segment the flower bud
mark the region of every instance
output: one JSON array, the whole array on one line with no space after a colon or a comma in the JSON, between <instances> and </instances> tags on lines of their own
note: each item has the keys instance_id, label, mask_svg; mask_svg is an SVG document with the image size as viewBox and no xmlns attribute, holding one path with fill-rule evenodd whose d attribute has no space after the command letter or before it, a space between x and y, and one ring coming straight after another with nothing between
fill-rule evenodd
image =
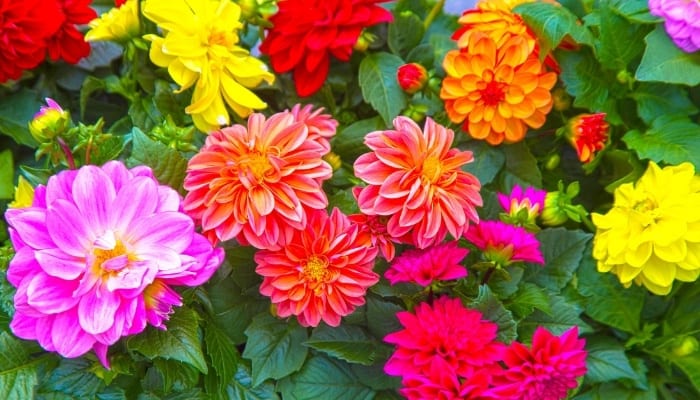
<instances>
[{"instance_id":1,"label":"flower bud","mask_svg":"<svg viewBox=\"0 0 700 400\"><path fill-rule=\"evenodd\" d=\"M695 337L691 336L687 336L676 342L672 349L673 354L677 356L682 357L692 354L696 352L700 349L700 345Z\"/></svg>"},{"instance_id":2,"label":"flower bud","mask_svg":"<svg viewBox=\"0 0 700 400\"><path fill-rule=\"evenodd\" d=\"M565 134L566 138L572 145L576 149L579 160L584 163L592 161L596 153L605 147L608 137L609 126L605 120L606 113L596 113L594 114L581 114L569 120L566 127Z\"/></svg>"},{"instance_id":3,"label":"flower bud","mask_svg":"<svg viewBox=\"0 0 700 400\"><path fill-rule=\"evenodd\" d=\"M568 219L567 213L565 211L562 203L565 201L565 194L558 191L548 192L545 197L544 208L540 216L541 219L544 224L550 226L556 226L565 223Z\"/></svg>"},{"instance_id":4,"label":"flower bud","mask_svg":"<svg viewBox=\"0 0 700 400\"><path fill-rule=\"evenodd\" d=\"M47 106L42 106L39 111L34 116L33 120L29 122L29 129L32 136L37 142L42 143L51 142L57 136L65 132L69 127L71 121L69 112L62 109L59 104L52 99L46 98Z\"/></svg>"},{"instance_id":5,"label":"flower bud","mask_svg":"<svg viewBox=\"0 0 700 400\"><path fill-rule=\"evenodd\" d=\"M565 89L558 87L553 90L552 93L553 104L553 108L558 111L564 111L570 108L572 100L571 96L567 93Z\"/></svg>"},{"instance_id":6,"label":"flower bud","mask_svg":"<svg viewBox=\"0 0 700 400\"><path fill-rule=\"evenodd\" d=\"M354 50L361 52L365 52L369 47L376 39L376 36L364 30L358 38L356 42L353 47Z\"/></svg>"},{"instance_id":7,"label":"flower bud","mask_svg":"<svg viewBox=\"0 0 700 400\"><path fill-rule=\"evenodd\" d=\"M415 63L408 63L399 67L397 71L397 79L403 91L409 94L413 94L425 87L428 79L428 74L426 69L422 65Z\"/></svg>"},{"instance_id":8,"label":"flower bud","mask_svg":"<svg viewBox=\"0 0 700 400\"><path fill-rule=\"evenodd\" d=\"M332 168L334 172L342 167L342 161L341 157L337 154L333 152L330 152L323 156L323 160L326 161Z\"/></svg>"}]
</instances>

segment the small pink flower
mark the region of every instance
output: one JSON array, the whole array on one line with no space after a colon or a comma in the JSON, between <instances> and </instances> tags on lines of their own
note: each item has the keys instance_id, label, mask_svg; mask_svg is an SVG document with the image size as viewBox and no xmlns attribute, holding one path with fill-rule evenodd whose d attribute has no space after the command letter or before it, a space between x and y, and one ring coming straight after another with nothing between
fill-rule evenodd
<instances>
[{"instance_id":1,"label":"small pink flower","mask_svg":"<svg viewBox=\"0 0 700 400\"><path fill-rule=\"evenodd\" d=\"M514 341L507 349L502 360L508 368L494 379L499 387L516 389L519 394L516 398L526 400L559 400L567 397L568 391L578 386L577 378L582 376L587 372L586 363L587 352L584 350L585 340L578 337L578 328L574 327L565 332L560 336L555 336L543 327L538 327L533 336L531 348Z\"/></svg>"},{"instance_id":2,"label":"small pink flower","mask_svg":"<svg viewBox=\"0 0 700 400\"><path fill-rule=\"evenodd\" d=\"M517 217L521 210L526 210L527 214L527 222L534 223L536 219L543 210L545 197L547 192L544 190L540 190L533 187L527 187L524 191L520 185L515 185L511 191L510 196L503 193L497 193L498 200L503 209L512 217Z\"/></svg>"},{"instance_id":3,"label":"small pink flower","mask_svg":"<svg viewBox=\"0 0 700 400\"><path fill-rule=\"evenodd\" d=\"M540 264L544 264L544 260L540 248L540 244L535 235L521 227L517 227L500 221L482 221L479 223L471 226L464 237L482 251L486 259L495 263L501 266L506 266L514 262L528 262Z\"/></svg>"},{"instance_id":4,"label":"small pink flower","mask_svg":"<svg viewBox=\"0 0 700 400\"><path fill-rule=\"evenodd\" d=\"M390 266L385 275L392 285L401 282L409 282L416 283L422 286L429 286L434 280L453 280L467 276L467 269L461 263L468 253L468 249L458 247L458 241L439 244L425 249L410 249L403 252Z\"/></svg>"}]
</instances>

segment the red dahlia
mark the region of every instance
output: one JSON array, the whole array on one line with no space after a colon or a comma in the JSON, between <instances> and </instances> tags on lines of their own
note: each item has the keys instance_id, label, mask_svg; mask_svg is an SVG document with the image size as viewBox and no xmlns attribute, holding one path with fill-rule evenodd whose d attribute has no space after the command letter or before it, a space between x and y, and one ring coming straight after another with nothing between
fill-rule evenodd
<instances>
[{"instance_id":1,"label":"red dahlia","mask_svg":"<svg viewBox=\"0 0 700 400\"><path fill-rule=\"evenodd\" d=\"M90 53L90 45L84 41L83 34L76 27L76 25L89 23L93 19L97 17L96 13L90 6L91 0L58 0L54 2L59 4L63 11L66 17L64 22L58 30L49 38L48 45L48 52L51 59L55 61L61 59L69 63L74 64Z\"/></svg>"},{"instance_id":2,"label":"red dahlia","mask_svg":"<svg viewBox=\"0 0 700 400\"><path fill-rule=\"evenodd\" d=\"M328 75L330 55L341 61L349 61L354 46L364 28L393 19L389 11L377 5L388 0L287 0L278 2L279 10L270 20L273 26L268 33L260 48L262 53L269 55L274 72L281 73L292 71L297 92L301 97L310 96L320 88Z\"/></svg>"}]
</instances>

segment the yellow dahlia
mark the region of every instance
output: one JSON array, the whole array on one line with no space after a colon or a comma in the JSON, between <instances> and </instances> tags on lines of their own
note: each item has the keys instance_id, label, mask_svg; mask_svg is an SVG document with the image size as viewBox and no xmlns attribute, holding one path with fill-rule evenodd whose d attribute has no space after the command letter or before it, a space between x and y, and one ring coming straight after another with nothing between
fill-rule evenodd
<instances>
[{"instance_id":1,"label":"yellow dahlia","mask_svg":"<svg viewBox=\"0 0 700 400\"><path fill-rule=\"evenodd\" d=\"M476 5L478 9L485 10L493 10L510 11L518 5L526 3L531 3L539 0L479 0ZM558 4L558 2L554 0L541 0L541 2L553 4Z\"/></svg>"},{"instance_id":2,"label":"yellow dahlia","mask_svg":"<svg viewBox=\"0 0 700 400\"><path fill-rule=\"evenodd\" d=\"M250 90L264 81L272 84L274 76L263 62L250 55L249 51L237 45L239 41L238 31L243 25L239 22L241 8L230 0L203 0L197 1L175 0L148 0L144 3L143 14L158 25L163 31L163 36L145 35L146 39L151 41L150 58L156 65L167 68L172 78L180 87L179 92L194 86L191 104L185 110L192 118L196 127L204 132L210 132L230 123L226 104L239 116L246 117L253 111L266 108L266 103Z\"/></svg>"},{"instance_id":3,"label":"yellow dahlia","mask_svg":"<svg viewBox=\"0 0 700 400\"><path fill-rule=\"evenodd\" d=\"M92 20L89 24L90 29L85 35L85 41L106 41L125 42L139 34L139 4L138 0L128 0L119 7L115 7L103 14L98 18Z\"/></svg>"},{"instance_id":4,"label":"yellow dahlia","mask_svg":"<svg viewBox=\"0 0 700 400\"><path fill-rule=\"evenodd\" d=\"M624 184L615 189L613 208L604 215L593 213L592 218L597 230L594 240L593 256L598 260L598 271L615 273L623 285L629 287L633 281L639 285L643 285L655 294L664 295L669 293L675 279L687 282L695 281L700 274L700 177L696 176L693 164L686 162L677 166L660 167L651 161L648 168L637 182Z\"/></svg>"}]
</instances>

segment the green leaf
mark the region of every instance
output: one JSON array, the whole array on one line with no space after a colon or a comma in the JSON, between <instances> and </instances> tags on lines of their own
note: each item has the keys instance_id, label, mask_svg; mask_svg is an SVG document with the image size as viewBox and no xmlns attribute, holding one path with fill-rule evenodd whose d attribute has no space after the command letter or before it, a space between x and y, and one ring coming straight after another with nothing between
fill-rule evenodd
<instances>
[{"instance_id":1,"label":"green leaf","mask_svg":"<svg viewBox=\"0 0 700 400\"><path fill-rule=\"evenodd\" d=\"M421 44L411 49L411 50L406 57L406 62L408 63L412 62L417 63L422 65L428 69L434 65L435 59L435 53L431 44Z\"/></svg>"},{"instance_id":2,"label":"green leaf","mask_svg":"<svg viewBox=\"0 0 700 400\"><path fill-rule=\"evenodd\" d=\"M518 323L518 329L519 337L531 337L537 327L541 326L546 328L555 335L559 335L566 331L574 326L578 326L580 332L589 331L590 327L578 317L582 311L580 307L567 301L564 297L556 295L549 295L551 311L549 315L539 310L536 310L523 320Z\"/></svg>"},{"instance_id":3,"label":"green leaf","mask_svg":"<svg viewBox=\"0 0 700 400\"><path fill-rule=\"evenodd\" d=\"M371 365L375 363L378 358L382 358L383 345L369 335L360 327L343 325L333 328L323 324L313 330L312 334L308 340L302 344L325 353L331 356L351 363L355 363L365 365Z\"/></svg>"},{"instance_id":4,"label":"green leaf","mask_svg":"<svg viewBox=\"0 0 700 400\"><path fill-rule=\"evenodd\" d=\"M590 45L593 41L592 36L588 30L578 22L578 18L568 9L557 4L553 4L542 2L533 2L519 5L512 10L521 16L526 23L534 32L542 44L542 52L545 53L557 47L566 35L570 35L577 43Z\"/></svg>"},{"instance_id":5,"label":"green leaf","mask_svg":"<svg viewBox=\"0 0 700 400\"><path fill-rule=\"evenodd\" d=\"M595 112L611 112L608 109L609 88L611 84L602 70L600 65L590 51L583 49L580 51L572 52L562 51L557 53L556 57L560 64L561 70L560 79L565 84L567 92L575 97L573 104L578 107L585 108Z\"/></svg>"},{"instance_id":6,"label":"green leaf","mask_svg":"<svg viewBox=\"0 0 700 400\"><path fill-rule=\"evenodd\" d=\"M42 104L37 92L24 88L8 96L0 97L0 133L8 136L12 138L19 144L25 145L33 148L38 145L31 135L28 128L28 124L33 118L34 114L38 112Z\"/></svg>"},{"instance_id":7,"label":"green leaf","mask_svg":"<svg viewBox=\"0 0 700 400\"><path fill-rule=\"evenodd\" d=\"M159 358L155 359L153 368L160 374L162 381L162 391L165 393L174 392L181 392L195 388L199 380L200 376L199 372L193 367L187 364L177 361L172 361Z\"/></svg>"},{"instance_id":8,"label":"green leaf","mask_svg":"<svg viewBox=\"0 0 700 400\"><path fill-rule=\"evenodd\" d=\"M267 312L254 317L253 321L245 332L248 338L242 357L252 360L253 386L257 386L268 378L279 379L287 376L301 368L308 353L308 348L301 344L308 339L307 330L296 323L295 319L283 320L273 317Z\"/></svg>"},{"instance_id":9,"label":"green leaf","mask_svg":"<svg viewBox=\"0 0 700 400\"><path fill-rule=\"evenodd\" d=\"M635 74L636 79L640 81L655 81L682 84L690 86L694 86L700 83L700 53L685 53L672 42L665 30L662 24L658 24L655 29L645 37L646 47L644 54Z\"/></svg>"},{"instance_id":10,"label":"green leaf","mask_svg":"<svg viewBox=\"0 0 700 400\"><path fill-rule=\"evenodd\" d=\"M104 67L108 67L112 61L122 56L123 48L118 44L107 41L96 41L90 43L91 50L89 55L79 61L77 65L83 69L93 71L97 68Z\"/></svg>"},{"instance_id":11,"label":"green leaf","mask_svg":"<svg viewBox=\"0 0 700 400\"><path fill-rule=\"evenodd\" d=\"M623 347L612 342L605 341L598 343L587 343L587 349L588 353L587 360L587 370L586 379L592 382L609 382L621 379L625 379L637 380L637 375L631 365Z\"/></svg>"},{"instance_id":12,"label":"green leaf","mask_svg":"<svg viewBox=\"0 0 700 400\"><path fill-rule=\"evenodd\" d=\"M69 396L71 398L77 398L81 399L94 398L97 392L104 388L104 383L91 371L94 367L93 363L84 358L76 358L74 359L62 359L58 367L53 370L48 378L37 390L42 393L50 393L54 392Z\"/></svg>"},{"instance_id":13,"label":"green leaf","mask_svg":"<svg viewBox=\"0 0 700 400\"><path fill-rule=\"evenodd\" d=\"M478 295L468 306L473 309L479 310L483 314L483 318L498 325L498 330L497 339L502 342L509 343L517 338L517 325L511 312L503 306L502 302L493 294L487 285L480 285Z\"/></svg>"},{"instance_id":14,"label":"green leaf","mask_svg":"<svg viewBox=\"0 0 700 400\"><path fill-rule=\"evenodd\" d=\"M650 30L645 26L631 23L623 17L613 13L611 9L607 7L602 7L598 13L600 17L599 36L596 42L597 58L606 68L614 70L626 70L627 66L630 62L641 54L644 49L643 39Z\"/></svg>"},{"instance_id":15,"label":"green leaf","mask_svg":"<svg viewBox=\"0 0 700 400\"><path fill-rule=\"evenodd\" d=\"M679 86L656 83L641 83L631 96L637 103L637 111L639 116L645 123L650 124L656 119L664 115L678 114L679 115L692 115L698 112L697 106L692 103L688 97L688 92Z\"/></svg>"},{"instance_id":16,"label":"green leaf","mask_svg":"<svg viewBox=\"0 0 700 400\"><path fill-rule=\"evenodd\" d=\"M370 388L364 385L353 372L347 363L321 355L310 357L299 372L279 382L278 390L282 392L282 397L286 400L332 399L337 400L372 400L376 393Z\"/></svg>"},{"instance_id":17,"label":"green leaf","mask_svg":"<svg viewBox=\"0 0 700 400\"><path fill-rule=\"evenodd\" d=\"M241 364L239 354L230 338L213 322L206 322L204 333L205 346L207 354L211 361L211 365L216 372L216 379L218 380L220 389L224 390L237 371L237 364Z\"/></svg>"},{"instance_id":18,"label":"green leaf","mask_svg":"<svg viewBox=\"0 0 700 400\"><path fill-rule=\"evenodd\" d=\"M649 13L648 4L648 0L611 0L610 3L611 7L619 14L632 21L642 23L655 23L659 21L659 18L654 16Z\"/></svg>"},{"instance_id":19,"label":"green leaf","mask_svg":"<svg viewBox=\"0 0 700 400\"><path fill-rule=\"evenodd\" d=\"M596 263L591 254L591 246L589 245L584 253L585 255L578 270L578 289L581 294L586 297L585 310L588 315L597 321L629 333L637 333L640 328L640 318L645 296L644 290L635 285L629 288L623 288L616 276L609 273L601 273L597 271Z\"/></svg>"},{"instance_id":20,"label":"green leaf","mask_svg":"<svg viewBox=\"0 0 700 400\"><path fill-rule=\"evenodd\" d=\"M396 316L397 312L405 311L401 306L383 299L377 296L372 295L368 295L366 299L367 303L367 325L368 329L373 336L383 339L387 334L401 330L402 326L399 322Z\"/></svg>"},{"instance_id":21,"label":"green leaf","mask_svg":"<svg viewBox=\"0 0 700 400\"><path fill-rule=\"evenodd\" d=\"M407 12L395 16L394 21L389 25L387 43L391 51L398 56L405 58L409 51L416 47L421 41L425 32L424 24L419 17L413 13Z\"/></svg>"},{"instance_id":22,"label":"green leaf","mask_svg":"<svg viewBox=\"0 0 700 400\"><path fill-rule=\"evenodd\" d=\"M689 355L682 357L675 357L671 359L672 363L676 365L680 370L684 372L690 381L697 391L700 391L700 356L699 358L697 353Z\"/></svg>"},{"instance_id":23,"label":"green leaf","mask_svg":"<svg viewBox=\"0 0 700 400\"><path fill-rule=\"evenodd\" d=\"M465 150L473 151L474 158L473 162L465 165L463 169L475 175L483 186L491 183L503 166L506 160L503 149L505 147L494 147L482 141L472 140L459 147Z\"/></svg>"},{"instance_id":24,"label":"green leaf","mask_svg":"<svg viewBox=\"0 0 700 400\"><path fill-rule=\"evenodd\" d=\"M672 164L679 164L686 161L693 163L696 169L700 169L700 143L697 139L700 135L700 125L692 122L686 117L670 116L659 118L653 122L650 130L643 134L637 130L628 131L622 138L628 147L636 151L640 159L649 159L656 162L666 162Z\"/></svg>"},{"instance_id":25,"label":"green leaf","mask_svg":"<svg viewBox=\"0 0 700 400\"><path fill-rule=\"evenodd\" d=\"M619 400L656 400L658 399L656 390L642 390L631 388L621 384L611 383L603 383L592 388L574 397L573 400L608 400L612 399Z\"/></svg>"},{"instance_id":26,"label":"green leaf","mask_svg":"<svg viewBox=\"0 0 700 400\"><path fill-rule=\"evenodd\" d=\"M278 400L279 398L272 383L263 383L257 386L254 386L250 369L243 363L238 363L238 367L234 376L226 391L227 396L225 398L229 400Z\"/></svg>"},{"instance_id":27,"label":"green leaf","mask_svg":"<svg viewBox=\"0 0 700 400\"><path fill-rule=\"evenodd\" d=\"M529 283L525 283L520 286L518 291L508 304L508 308L514 313L522 317L530 315L535 309L539 309L546 314L551 315L552 312L549 301L549 297L546 291L536 285Z\"/></svg>"},{"instance_id":28,"label":"green leaf","mask_svg":"<svg viewBox=\"0 0 700 400\"><path fill-rule=\"evenodd\" d=\"M504 186L511 189L516 183L524 187L530 186L542 187L542 176L537 164L537 161L524 142L521 142L503 146L503 154L505 157ZM476 153L475 157L480 156Z\"/></svg>"},{"instance_id":29,"label":"green leaf","mask_svg":"<svg viewBox=\"0 0 700 400\"><path fill-rule=\"evenodd\" d=\"M243 344L247 339L245 335L245 330L251 322L254 316L266 311L269 309L269 301L253 295L244 295L239 287L234 283L233 279L229 277L207 288L215 315L214 319L216 323L228 336L236 345ZM234 265L233 268L236 269L239 267ZM229 254L227 249L227 258Z\"/></svg>"},{"instance_id":30,"label":"green leaf","mask_svg":"<svg viewBox=\"0 0 700 400\"><path fill-rule=\"evenodd\" d=\"M393 119L407 106L406 97L399 85L396 76L396 72L403 63L403 60L397 56L383 52L379 52L368 55L364 58L360 64L359 71L359 82L363 97L382 117L387 126L391 126Z\"/></svg>"},{"instance_id":31,"label":"green leaf","mask_svg":"<svg viewBox=\"0 0 700 400\"><path fill-rule=\"evenodd\" d=\"M11 150L8 149L0 152L0 199L12 199L14 196L14 173L13 154Z\"/></svg>"},{"instance_id":32,"label":"green leaf","mask_svg":"<svg viewBox=\"0 0 700 400\"><path fill-rule=\"evenodd\" d=\"M82 117L84 119L88 101L92 93L97 92L95 91L105 90L107 86L105 79L101 79L91 75L88 75L82 83L80 91L79 103L81 119Z\"/></svg>"},{"instance_id":33,"label":"green leaf","mask_svg":"<svg viewBox=\"0 0 700 400\"><path fill-rule=\"evenodd\" d=\"M177 125L183 125L185 121L183 117L185 115L182 111L184 107L178 101L178 96L174 93L173 88L169 82L162 80L155 80L155 92L153 100L156 107L164 117L170 116Z\"/></svg>"},{"instance_id":34,"label":"green leaf","mask_svg":"<svg viewBox=\"0 0 700 400\"><path fill-rule=\"evenodd\" d=\"M33 397L34 389L37 384L37 370L40 360L31 360L27 351L20 340L16 339L4 331L0 333L0 398L5 399L30 399Z\"/></svg>"},{"instance_id":35,"label":"green leaf","mask_svg":"<svg viewBox=\"0 0 700 400\"><path fill-rule=\"evenodd\" d=\"M138 352L150 359L161 358L180 361L191 365L206 375L208 370L204 356L198 330L198 323L199 317L195 311L184 306L176 309L167 323L167 331L149 327L141 334L127 339L127 346L129 350Z\"/></svg>"},{"instance_id":36,"label":"green leaf","mask_svg":"<svg viewBox=\"0 0 700 400\"><path fill-rule=\"evenodd\" d=\"M346 162L352 162L360 155L364 153L369 152L369 148L364 144L364 138L369 132L386 129L386 125L381 117L377 116L372 118L356 121L338 132L331 142L332 150L339 155Z\"/></svg>"},{"instance_id":37,"label":"green leaf","mask_svg":"<svg viewBox=\"0 0 700 400\"><path fill-rule=\"evenodd\" d=\"M187 167L187 160L176 150L169 147L162 143L152 140L147 136L138 128L134 127L132 131L132 140L133 144L131 157L127 160L127 164L131 167L138 165L145 165L151 167L155 176L160 183L167 185L182 193L183 193L182 185Z\"/></svg>"},{"instance_id":38,"label":"green leaf","mask_svg":"<svg viewBox=\"0 0 700 400\"><path fill-rule=\"evenodd\" d=\"M527 264L525 275L526 280L557 293L561 291L572 278L574 273L579 266L586 245L592 236L580 230L572 231L560 227L541 230L537 235L545 261L545 265Z\"/></svg>"}]
</instances>

